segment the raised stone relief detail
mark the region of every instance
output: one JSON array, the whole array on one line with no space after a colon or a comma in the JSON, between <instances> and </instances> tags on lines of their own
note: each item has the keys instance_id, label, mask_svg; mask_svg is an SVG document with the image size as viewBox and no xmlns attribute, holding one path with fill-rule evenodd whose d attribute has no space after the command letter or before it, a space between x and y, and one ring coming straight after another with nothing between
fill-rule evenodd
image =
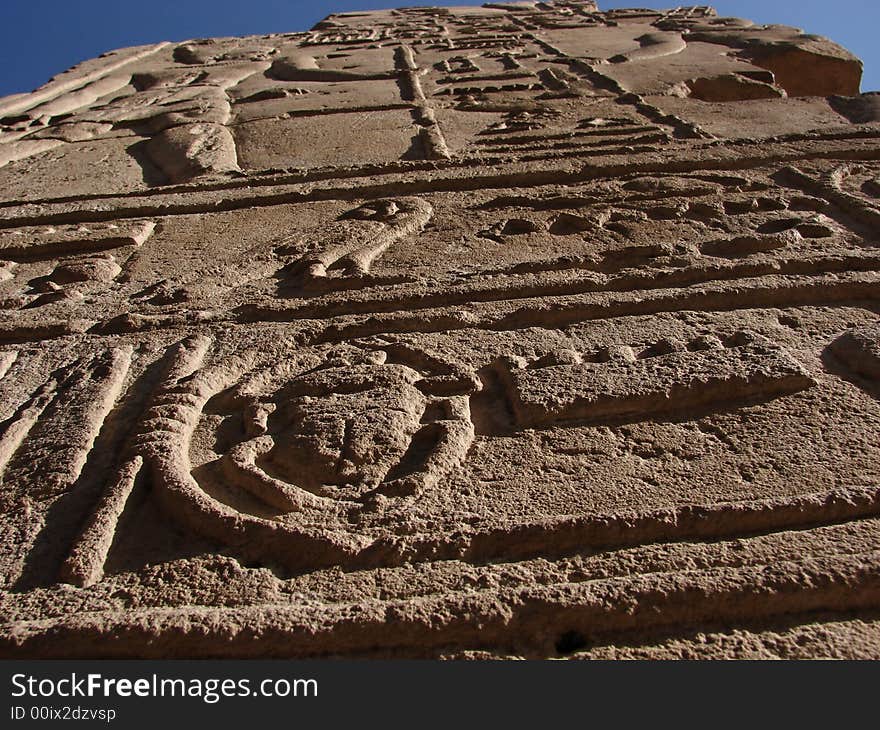
<instances>
[{"instance_id":1,"label":"raised stone relief detail","mask_svg":"<svg viewBox=\"0 0 880 730\"><path fill-rule=\"evenodd\" d=\"M723 340L716 337L706 337L687 343L664 340L637 352L627 345L617 345L586 355L572 351L553 353L533 363L503 360L499 371L508 391L516 423L520 427L539 427L559 422L574 421L597 424L619 420L645 420L680 411L689 412L796 392L815 384L808 372L789 355L762 338L739 332Z\"/></svg>"},{"instance_id":2,"label":"raised stone relief detail","mask_svg":"<svg viewBox=\"0 0 880 730\"><path fill-rule=\"evenodd\" d=\"M284 258L297 257L281 271L282 284L310 290L323 290L364 286L371 283L370 271L373 262L397 241L420 232L432 217L433 210L430 204L416 197L372 201L345 213L336 221L324 225L306 234L297 234L295 240L281 245L276 251Z\"/></svg>"},{"instance_id":3,"label":"raised stone relief detail","mask_svg":"<svg viewBox=\"0 0 880 730\"><path fill-rule=\"evenodd\" d=\"M721 17L709 6L604 10L592 0L559 0L332 14L310 31L163 43L111 52L64 72L34 92L0 99L0 653L4 657L619 657L880 657L878 522L880 518L880 302L880 113L875 92L860 89L861 62L831 41L798 29Z\"/></svg>"}]
</instances>

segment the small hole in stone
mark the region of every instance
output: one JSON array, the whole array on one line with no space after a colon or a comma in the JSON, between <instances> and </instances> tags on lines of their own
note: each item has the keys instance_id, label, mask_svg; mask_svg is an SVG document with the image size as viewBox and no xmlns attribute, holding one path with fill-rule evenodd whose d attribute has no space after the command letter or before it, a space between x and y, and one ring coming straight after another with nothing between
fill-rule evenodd
<instances>
[{"instance_id":1,"label":"small hole in stone","mask_svg":"<svg viewBox=\"0 0 880 730\"><path fill-rule=\"evenodd\" d=\"M783 219L767 222L762 224L757 227L757 231L760 233L769 234L782 232L794 228L802 222L802 219Z\"/></svg>"},{"instance_id":2,"label":"small hole in stone","mask_svg":"<svg viewBox=\"0 0 880 730\"><path fill-rule=\"evenodd\" d=\"M588 643L585 637L577 631L569 631L562 634L557 641L555 647L558 654L563 655L571 654L587 647Z\"/></svg>"}]
</instances>

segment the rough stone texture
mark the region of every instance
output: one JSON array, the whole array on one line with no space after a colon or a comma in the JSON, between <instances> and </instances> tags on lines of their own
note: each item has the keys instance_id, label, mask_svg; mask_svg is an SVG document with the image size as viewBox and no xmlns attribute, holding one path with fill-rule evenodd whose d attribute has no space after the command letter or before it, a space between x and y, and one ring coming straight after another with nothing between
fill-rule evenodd
<instances>
[{"instance_id":1,"label":"rough stone texture","mask_svg":"<svg viewBox=\"0 0 880 730\"><path fill-rule=\"evenodd\" d=\"M333 15L307 33L166 43L114 52L65 72L37 91L0 100L0 654L5 657L581 656L586 657L880 657L880 114L876 95L859 95L860 62L827 39L717 16L709 7L601 12L590 2L559 2Z\"/></svg>"}]
</instances>

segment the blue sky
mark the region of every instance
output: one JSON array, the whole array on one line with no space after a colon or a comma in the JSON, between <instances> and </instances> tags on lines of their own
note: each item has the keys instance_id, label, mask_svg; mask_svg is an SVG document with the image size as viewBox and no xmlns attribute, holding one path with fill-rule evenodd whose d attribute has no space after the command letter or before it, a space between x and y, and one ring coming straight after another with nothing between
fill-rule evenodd
<instances>
[{"instance_id":1,"label":"blue sky","mask_svg":"<svg viewBox=\"0 0 880 730\"><path fill-rule=\"evenodd\" d=\"M73 64L114 48L166 40L172 41L200 37L242 35L305 30L331 12L373 9L380 7L432 4L431 0L401 2L387 0L195 0L4 0L0 30L0 96L30 90ZM794 25L812 33L826 35L860 56L865 62L863 91L880 90L880 38L876 37L880 22L880 0L839 0L835 2L794 0L719 0L713 4L720 14L751 18L758 22ZM628 7L669 7L678 4L675 0L656 2L652 0L599 0L601 8ZM440 5L476 5L480 0L468 2L435 1Z\"/></svg>"}]
</instances>

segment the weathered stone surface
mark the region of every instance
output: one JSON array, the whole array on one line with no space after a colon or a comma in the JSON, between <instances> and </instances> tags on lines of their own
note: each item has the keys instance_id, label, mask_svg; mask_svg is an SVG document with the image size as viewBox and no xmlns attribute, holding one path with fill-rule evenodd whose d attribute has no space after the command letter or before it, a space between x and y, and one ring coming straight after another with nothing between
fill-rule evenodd
<instances>
[{"instance_id":1,"label":"weathered stone surface","mask_svg":"<svg viewBox=\"0 0 880 730\"><path fill-rule=\"evenodd\" d=\"M789 28L719 17L706 6L602 11L593 2L561 1L331 15L309 32L198 40L121 50L82 64L33 92L0 100L0 651L3 657L582 656L586 658L880 657L876 611L880 602L880 304L880 121L875 94L860 94L861 63L833 42Z\"/></svg>"}]
</instances>

